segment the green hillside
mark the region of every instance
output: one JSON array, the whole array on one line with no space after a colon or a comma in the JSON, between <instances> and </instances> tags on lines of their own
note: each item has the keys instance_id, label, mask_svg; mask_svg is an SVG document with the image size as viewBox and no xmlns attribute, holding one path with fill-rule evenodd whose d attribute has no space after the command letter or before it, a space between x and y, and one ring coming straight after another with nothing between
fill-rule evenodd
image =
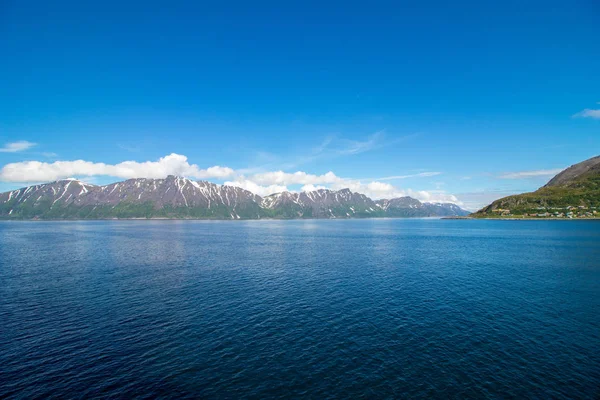
<instances>
[{"instance_id":1,"label":"green hillside","mask_svg":"<svg viewBox=\"0 0 600 400\"><path fill-rule=\"evenodd\" d=\"M477 218L535 217L540 218L591 218L600 217L600 167L600 157L596 157L570 167L552 179L548 184L534 192L510 196L495 201L488 206L470 216Z\"/></svg>"}]
</instances>

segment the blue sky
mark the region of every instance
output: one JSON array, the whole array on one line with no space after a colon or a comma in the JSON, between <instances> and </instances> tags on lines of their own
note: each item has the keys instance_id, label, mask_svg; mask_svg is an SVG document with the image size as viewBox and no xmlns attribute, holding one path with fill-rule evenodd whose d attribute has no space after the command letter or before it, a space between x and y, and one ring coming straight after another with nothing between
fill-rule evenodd
<instances>
[{"instance_id":1,"label":"blue sky","mask_svg":"<svg viewBox=\"0 0 600 400\"><path fill-rule=\"evenodd\" d=\"M455 201L472 210L498 197L539 188L558 170L600 153L600 5L597 1L411 2L255 2L212 4L205 2L47 2L2 1L0 7L0 146L0 191L74 175L97 185L136 176L155 177L172 172L220 183L236 184L264 194L272 190L346 186L378 198L407 194L428 201Z\"/></svg>"}]
</instances>

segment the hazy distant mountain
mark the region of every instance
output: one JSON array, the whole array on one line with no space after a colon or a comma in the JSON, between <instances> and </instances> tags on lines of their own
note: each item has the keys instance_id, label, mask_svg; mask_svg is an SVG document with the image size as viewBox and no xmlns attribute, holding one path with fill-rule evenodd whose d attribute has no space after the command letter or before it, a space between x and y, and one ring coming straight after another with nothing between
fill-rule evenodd
<instances>
[{"instance_id":1,"label":"hazy distant mountain","mask_svg":"<svg viewBox=\"0 0 600 400\"><path fill-rule=\"evenodd\" d=\"M517 216L566 217L594 217L600 209L600 155L572 166L563 171L550 180L546 185L534 192L510 196L495 201L472 215L475 217Z\"/></svg>"},{"instance_id":2,"label":"hazy distant mountain","mask_svg":"<svg viewBox=\"0 0 600 400\"><path fill-rule=\"evenodd\" d=\"M33 186L0 194L0 219L94 219L119 218L179 218L224 219L295 218L357 218L380 217L417 217L465 215L469 213L452 204L439 204L423 203L409 197L389 200L374 201L362 194L351 192L348 188L337 191L322 189L317 191L297 193L286 192L274 194L263 198L241 188L221 185L179 177L171 176L164 179L132 179L104 186L86 184L77 180L65 180Z\"/></svg>"},{"instance_id":3,"label":"hazy distant mountain","mask_svg":"<svg viewBox=\"0 0 600 400\"><path fill-rule=\"evenodd\" d=\"M462 209L457 205L450 203L423 203L413 198L407 196L389 200L385 199L376 201L376 203L385 213L386 217L428 217L461 216L465 216L469 214L469 212Z\"/></svg>"}]
</instances>

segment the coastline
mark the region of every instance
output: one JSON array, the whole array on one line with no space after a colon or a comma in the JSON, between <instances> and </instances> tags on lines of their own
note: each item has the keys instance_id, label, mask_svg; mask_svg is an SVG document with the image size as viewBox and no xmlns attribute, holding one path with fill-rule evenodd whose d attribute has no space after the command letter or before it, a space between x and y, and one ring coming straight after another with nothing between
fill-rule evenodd
<instances>
[{"instance_id":1,"label":"coastline","mask_svg":"<svg viewBox=\"0 0 600 400\"><path fill-rule=\"evenodd\" d=\"M142 217L124 218L81 218L77 219L67 218L60 219L28 218L0 218L0 222L11 221L50 222L59 222L70 221L74 222L85 221L228 221L232 222L253 221L300 221L323 220L333 221L362 220L429 220L452 219L447 217L432 216L428 217L381 217L359 218L244 218L236 219L214 218L170 218L164 217L146 218ZM456 218L458 219L465 219L464 218Z\"/></svg>"},{"instance_id":2,"label":"coastline","mask_svg":"<svg viewBox=\"0 0 600 400\"><path fill-rule=\"evenodd\" d=\"M0 222L71 222L94 221L212 221L225 221L232 222L255 221L306 221L325 220L329 221L366 220L483 220L506 221L599 221L600 217L588 218L534 218L530 217L524 218L499 218L487 217L483 218L463 217L382 217L360 218L262 218L244 219L200 218L172 218L162 217L150 218L136 217L134 218L109 218L95 219L91 218L71 219L67 218L61 219L48 219L34 218L28 219L6 218L0 218Z\"/></svg>"},{"instance_id":3,"label":"coastline","mask_svg":"<svg viewBox=\"0 0 600 400\"><path fill-rule=\"evenodd\" d=\"M476 218L468 217L463 218L441 218L444 219L458 219L481 220L497 220L520 221L544 221L548 220L567 221L587 221L585 220L595 221L600 220L600 217L580 218L564 218L550 217L546 218L540 217L539 218L531 217L518 218L514 217L501 218L495 217L480 217Z\"/></svg>"},{"instance_id":4,"label":"coastline","mask_svg":"<svg viewBox=\"0 0 600 400\"><path fill-rule=\"evenodd\" d=\"M444 219L447 217L440 217L437 216L433 217L381 217L359 218L241 218L237 219L223 218L174 218L160 217L146 218L142 217L122 218L4 218L0 217L0 222L7 221L30 221L34 222L69 221L152 221L233 221L231 222L240 221L335 221L366 220L399 219Z\"/></svg>"}]
</instances>

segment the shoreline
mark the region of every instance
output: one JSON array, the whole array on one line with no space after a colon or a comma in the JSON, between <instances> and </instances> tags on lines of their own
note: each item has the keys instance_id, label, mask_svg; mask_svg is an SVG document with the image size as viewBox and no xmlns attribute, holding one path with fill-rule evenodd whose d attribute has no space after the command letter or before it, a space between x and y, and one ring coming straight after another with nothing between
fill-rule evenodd
<instances>
[{"instance_id":1,"label":"shoreline","mask_svg":"<svg viewBox=\"0 0 600 400\"><path fill-rule=\"evenodd\" d=\"M128 218L112 218L94 219L90 218L76 219L22 219L0 218L0 222L64 222L103 221L208 221L212 222L217 221L235 222L252 221L314 221L318 220L333 221L364 220L482 220L505 221L599 221L600 217L586 218L534 218L530 217L522 218L517 218L513 217L507 218L488 217L481 218L450 216L452 217L382 217L360 218L289 218L291 219L280 218L233 219L209 218L169 218L165 217L147 218L140 217Z\"/></svg>"},{"instance_id":2,"label":"shoreline","mask_svg":"<svg viewBox=\"0 0 600 400\"><path fill-rule=\"evenodd\" d=\"M170 218L166 217L146 218L142 217L124 218L91 218L69 219L70 218L58 219L30 218L0 218L0 222L11 221L49 222L59 222L70 221L74 222L87 221L229 221L233 222L252 221L296 221L327 220L331 221L338 220L344 221L349 220L417 220L421 219L432 220L444 219L447 217L432 216L434 217L381 217L359 218L244 218L236 219L214 218Z\"/></svg>"},{"instance_id":3,"label":"shoreline","mask_svg":"<svg viewBox=\"0 0 600 400\"><path fill-rule=\"evenodd\" d=\"M537 218L533 217L527 217L521 218L511 217L503 218L485 217L475 218L468 217L464 218L441 218L444 219L458 219L481 220L497 220L520 221L543 221L547 220L566 221L595 221L600 220L600 217L578 218L564 218L550 217L546 218L542 217Z\"/></svg>"}]
</instances>

